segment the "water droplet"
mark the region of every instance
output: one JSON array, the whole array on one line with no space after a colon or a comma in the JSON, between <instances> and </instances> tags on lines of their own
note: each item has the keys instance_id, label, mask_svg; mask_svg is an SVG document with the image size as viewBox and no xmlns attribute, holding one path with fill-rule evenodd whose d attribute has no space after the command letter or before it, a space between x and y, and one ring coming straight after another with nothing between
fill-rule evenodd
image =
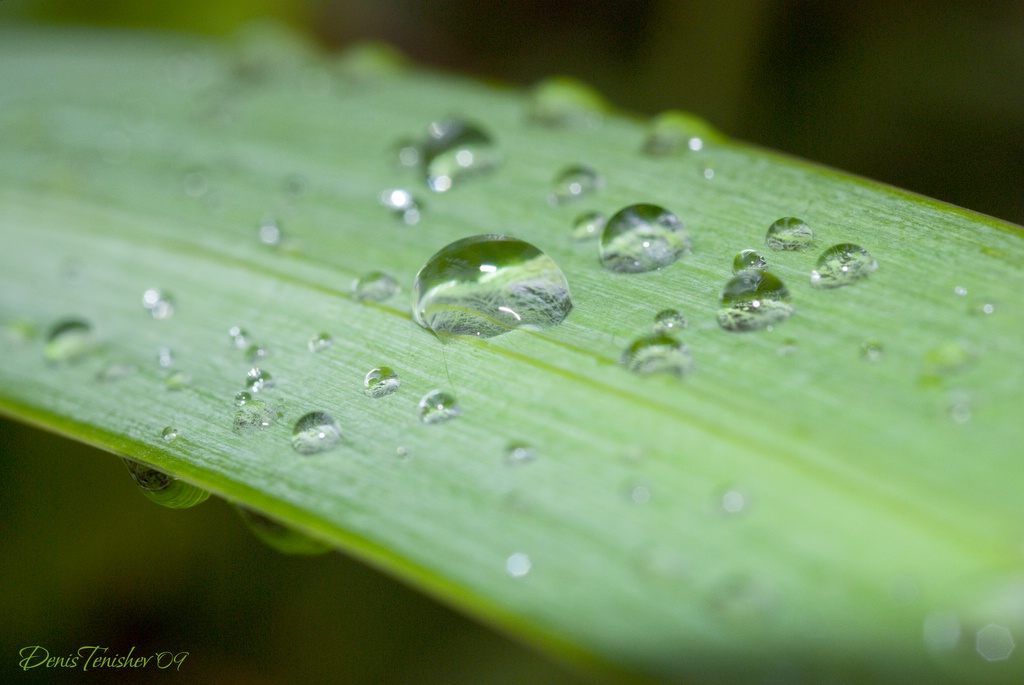
<instances>
[{"instance_id":1,"label":"water droplet","mask_svg":"<svg viewBox=\"0 0 1024 685\"><path fill-rule=\"evenodd\" d=\"M642 375L667 374L682 377L693 371L694 363L691 353L686 345L665 334L655 334L638 338L623 352L621 363L631 371Z\"/></svg>"},{"instance_id":2,"label":"water droplet","mask_svg":"<svg viewBox=\"0 0 1024 685\"><path fill-rule=\"evenodd\" d=\"M107 365L97 374L97 380L104 383L117 381L135 374L138 370L136 366L130 364L114 362Z\"/></svg>"},{"instance_id":3,"label":"water droplet","mask_svg":"<svg viewBox=\"0 0 1024 685\"><path fill-rule=\"evenodd\" d=\"M306 414L297 421L294 427L291 441L294 449L301 454L308 455L328 451L337 445L341 438L340 425L328 414L321 411L315 411Z\"/></svg>"},{"instance_id":4,"label":"water droplet","mask_svg":"<svg viewBox=\"0 0 1024 685\"><path fill-rule=\"evenodd\" d=\"M811 274L811 285L820 288L834 288L848 285L864 277L877 270L878 264L866 249L854 244L846 243L835 245L826 250L817 260L817 267Z\"/></svg>"},{"instance_id":5,"label":"water droplet","mask_svg":"<svg viewBox=\"0 0 1024 685\"><path fill-rule=\"evenodd\" d=\"M968 310L970 314L985 316L993 314L996 308L994 304L990 302L977 302L972 304Z\"/></svg>"},{"instance_id":6,"label":"water droplet","mask_svg":"<svg viewBox=\"0 0 1024 685\"><path fill-rule=\"evenodd\" d=\"M776 351L777 355L784 356L795 354L799 351L799 345L795 339L787 338L778 348Z\"/></svg>"},{"instance_id":7,"label":"water droplet","mask_svg":"<svg viewBox=\"0 0 1024 685\"><path fill-rule=\"evenodd\" d=\"M755 250L751 249L745 249L740 252L734 257L733 264L733 273L737 273L744 270L751 269L761 270L767 268L768 264L766 258Z\"/></svg>"},{"instance_id":8,"label":"water droplet","mask_svg":"<svg viewBox=\"0 0 1024 685\"><path fill-rule=\"evenodd\" d=\"M161 434L164 441L167 442L172 442L179 437L179 432L175 427L169 426L164 428Z\"/></svg>"},{"instance_id":9,"label":"water droplet","mask_svg":"<svg viewBox=\"0 0 1024 685\"><path fill-rule=\"evenodd\" d=\"M47 361L54 362L65 362L77 360L89 354L96 348L97 341L90 324L80 319L67 319L58 322L48 332L44 349L44 356Z\"/></svg>"},{"instance_id":10,"label":"water droplet","mask_svg":"<svg viewBox=\"0 0 1024 685\"><path fill-rule=\"evenodd\" d=\"M394 146L395 153L398 163L401 167L412 168L418 167L420 163L420 151L418 141L407 138L398 141Z\"/></svg>"},{"instance_id":11,"label":"water droplet","mask_svg":"<svg viewBox=\"0 0 1024 685\"><path fill-rule=\"evenodd\" d=\"M233 346L238 349L245 349L249 344L249 335L246 330L238 326L233 326L229 329L228 334Z\"/></svg>"},{"instance_id":12,"label":"water droplet","mask_svg":"<svg viewBox=\"0 0 1024 685\"><path fill-rule=\"evenodd\" d=\"M652 328L654 335L666 335L674 333L686 328L688 324L686 317L680 312L674 309L666 309L657 313L654 318Z\"/></svg>"},{"instance_id":13,"label":"water droplet","mask_svg":"<svg viewBox=\"0 0 1024 685\"><path fill-rule=\"evenodd\" d=\"M400 287L394 277L386 273L378 271L372 271L363 275L354 282L352 288L352 297L357 301L366 301L381 302L386 301L400 292Z\"/></svg>"},{"instance_id":14,"label":"water droplet","mask_svg":"<svg viewBox=\"0 0 1024 685\"><path fill-rule=\"evenodd\" d=\"M747 498L746 494L739 490L733 489L728 489L721 495L720 504L721 509L724 513L732 515L742 513L747 507Z\"/></svg>"},{"instance_id":15,"label":"water droplet","mask_svg":"<svg viewBox=\"0 0 1024 685\"><path fill-rule=\"evenodd\" d=\"M274 381L269 373L258 368L254 367L247 372L246 381L245 385L248 390L254 393L273 387Z\"/></svg>"},{"instance_id":16,"label":"water droplet","mask_svg":"<svg viewBox=\"0 0 1024 685\"><path fill-rule=\"evenodd\" d=\"M157 351L157 363L160 368L168 368L173 365L174 361L173 351L168 347L160 347Z\"/></svg>"},{"instance_id":17,"label":"water droplet","mask_svg":"<svg viewBox=\"0 0 1024 685\"><path fill-rule=\"evenodd\" d=\"M603 213L596 211L589 211L581 214L576 217L573 222L571 237L575 240L580 242L598 238L601 234L607 222L607 218Z\"/></svg>"},{"instance_id":18,"label":"water droplet","mask_svg":"<svg viewBox=\"0 0 1024 685\"><path fill-rule=\"evenodd\" d=\"M627 489L627 497L633 504L644 505L650 501L651 495L651 490L647 485L641 484L632 484Z\"/></svg>"},{"instance_id":19,"label":"water droplet","mask_svg":"<svg viewBox=\"0 0 1024 685\"><path fill-rule=\"evenodd\" d=\"M122 459L133 479L140 488L145 496L152 501L165 507L177 509L188 508L199 504L209 498L210 493L206 491L172 477L158 470L129 459Z\"/></svg>"},{"instance_id":20,"label":"water droplet","mask_svg":"<svg viewBox=\"0 0 1024 685\"><path fill-rule=\"evenodd\" d=\"M368 396L374 398L380 398L394 393L400 387L400 380L396 371L389 367L383 367L375 368L368 372L364 379L364 393Z\"/></svg>"},{"instance_id":21,"label":"water droplet","mask_svg":"<svg viewBox=\"0 0 1024 685\"><path fill-rule=\"evenodd\" d=\"M459 119L447 119L433 122L428 128L427 136L419 147L420 164L426 176L428 187L435 192L446 192L457 181L491 170L500 163L500 154L490 135L477 126Z\"/></svg>"},{"instance_id":22,"label":"water droplet","mask_svg":"<svg viewBox=\"0 0 1024 685\"><path fill-rule=\"evenodd\" d=\"M236 503L235 506L246 525L253 533L257 537L266 544L281 553L300 555L317 555L330 551L331 547L328 543L316 539L299 532L272 519Z\"/></svg>"},{"instance_id":23,"label":"water droplet","mask_svg":"<svg viewBox=\"0 0 1024 685\"><path fill-rule=\"evenodd\" d=\"M765 239L765 244L769 247L776 250L801 251L807 249L812 246L814 237L811 229L803 220L792 217L782 217L769 226Z\"/></svg>"},{"instance_id":24,"label":"water droplet","mask_svg":"<svg viewBox=\"0 0 1024 685\"><path fill-rule=\"evenodd\" d=\"M531 122L545 126L558 127L580 126L595 127L601 124L603 113L609 108L599 93L587 84L569 77L550 77L538 83L532 90L528 117Z\"/></svg>"},{"instance_id":25,"label":"water droplet","mask_svg":"<svg viewBox=\"0 0 1024 685\"><path fill-rule=\"evenodd\" d=\"M601 264L612 272L633 273L650 271L666 267L691 251L691 244L689 235L680 219L674 214L657 205L647 204L635 204L621 209L609 219L603 231L601 241Z\"/></svg>"},{"instance_id":26,"label":"water droplet","mask_svg":"<svg viewBox=\"0 0 1024 685\"><path fill-rule=\"evenodd\" d=\"M975 360L974 356L969 350L959 343L955 342L948 342L929 350L925 356L926 373L933 375L946 375L962 371L969 367Z\"/></svg>"},{"instance_id":27,"label":"water droplet","mask_svg":"<svg viewBox=\"0 0 1024 685\"><path fill-rule=\"evenodd\" d=\"M880 342L874 341L866 341L861 344L861 357L864 361L871 362L876 362L881 360L883 355L883 348Z\"/></svg>"},{"instance_id":28,"label":"water droplet","mask_svg":"<svg viewBox=\"0 0 1024 685\"><path fill-rule=\"evenodd\" d=\"M171 373L165 378L165 386L168 390L175 391L179 391L191 386L193 379L191 375L185 372L179 370Z\"/></svg>"},{"instance_id":29,"label":"water droplet","mask_svg":"<svg viewBox=\"0 0 1024 685\"><path fill-rule=\"evenodd\" d=\"M953 391L948 398L948 409L950 417L955 423L963 424L967 422L972 418L971 395L964 391Z\"/></svg>"},{"instance_id":30,"label":"water droplet","mask_svg":"<svg viewBox=\"0 0 1024 685\"><path fill-rule=\"evenodd\" d=\"M264 218L259 224L257 230L257 235L260 242L269 246L278 246L281 241L281 231L279 223L276 219L270 218Z\"/></svg>"},{"instance_id":31,"label":"water droplet","mask_svg":"<svg viewBox=\"0 0 1024 685\"><path fill-rule=\"evenodd\" d=\"M1013 636L1009 629L1003 626L990 623L978 630L976 634L976 650L981 657L990 662L1005 660L1009 658L1015 647Z\"/></svg>"},{"instance_id":32,"label":"water droplet","mask_svg":"<svg viewBox=\"0 0 1024 685\"><path fill-rule=\"evenodd\" d=\"M236 406L242 406L246 404L251 401L253 397L252 394L246 391L239 391L234 395L234 399Z\"/></svg>"},{"instance_id":33,"label":"water droplet","mask_svg":"<svg viewBox=\"0 0 1024 685\"><path fill-rule=\"evenodd\" d=\"M269 350L262 346L257 344L253 344L248 347L245 352L245 359L251 363L255 363L265 358L269 355Z\"/></svg>"},{"instance_id":34,"label":"water droplet","mask_svg":"<svg viewBox=\"0 0 1024 685\"><path fill-rule=\"evenodd\" d=\"M525 576L531 571L532 563L528 555L520 551L509 556L506 561L505 565L507 573L514 578L521 578Z\"/></svg>"},{"instance_id":35,"label":"water droplet","mask_svg":"<svg viewBox=\"0 0 1024 685\"><path fill-rule=\"evenodd\" d=\"M307 344L309 351L314 353L329 349L333 344L333 339L328 333L321 333L311 337Z\"/></svg>"},{"instance_id":36,"label":"water droplet","mask_svg":"<svg viewBox=\"0 0 1024 685\"><path fill-rule=\"evenodd\" d=\"M157 289L150 288L144 292L142 300L144 307L150 311L151 316L155 319L161 320L169 318L174 312L174 307L173 298L168 294Z\"/></svg>"},{"instance_id":37,"label":"water droplet","mask_svg":"<svg viewBox=\"0 0 1024 685\"><path fill-rule=\"evenodd\" d=\"M784 321L793 314L790 293L780 279L768 272L753 270L747 270L734 275L724 286L720 296L720 307L718 313L718 322L721 327L729 331L748 331L768 328Z\"/></svg>"},{"instance_id":38,"label":"water droplet","mask_svg":"<svg viewBox=\"0 0 1024 685\"><path fill-rule=\"evenodd\" d=\"M416 276L414 318L419 324L439 334L490 337L518 328L536 330L560 324L573 308L566 278L552 259L533 245L511 237L496 235L480 235L457 241L443 248L428 260Z\"/></svg>"},{"instance_id":39,"label":"water droplet","mask_svg":"<svg viewBox=\"0 0 1024 685\"><path fill-rule=\"evenodd\" d=\"M967 295L968 291L965 287L961 286L954 286L954 294L962 297Z\"/></svg>"},{"instance_id":40,"label":"water droplet","mask_svg":"<svg viewBox=\"0 0 1024 685\"><path fill-rule=\"evenodd\" d=\"M416 225L421 219L421 203L409 191L402 189L389 189L382 191L379 195L379 203L390 210L407 225Z\"/></svg>"},{"instance_id":41,"label":"water droplet","mask_svg":"<svg viewBox=\"0 0 1024 685\"><path fill-rule=\"evenodd\" d=\"M425 395L420 401L418 407L421 421L426 424L434 424L446 422L461 415L461 411L454 396L441 390L433 390Z\"/></svg>"},{"instance_id":42,"label":"water droplet","mask_svg":"<svg viewBox=\"0 0 1024 685\"><path fill-rule=\"evenodd\" d=\"M517 441L507 444L505 451L505 463L511 466L519 465L531 462L536 458L537 453L534 447L526 443Z\"/></svg>"},{"instance_id":43,"label":"water droplet","mask_svg":"<svg viewBox=\"0 0 1024 685\"><path fill-rule=\"evenodd\" d=\"M183 181L184 192L191 197L201 197L209 192L210 187L210 183L206 174L201 171L193 171L186 174Z\"/></svg>"},{"instance_id":44,"label":"water droplet","mask_svg":"<svg viewBox=\"0 0 1024 685\"><path fill-rule=\"evenodd\" d=\"M263 400L253 400L243 403L235 413L232 426L234 431L241 434L251 434L262 430L274 424L282 417L282 413L273 405Z\"/></svg>"},{"instance_id":45,"label":"water droplet","mask_svg":"<svg viewBox=\"0 0 1024 685\"><path fill-rule=\"evenodd\" d=\"M603 180L595 170L585 166L575 165L563 169L555 178L553 182L553 189L549 199L552 205L559 205L580 199L598 190L603 184Z\"/></svg>"},{"instance_id":46,"label":"water droplet","mask_svg":"<svg viewBox=\"0 0 1024 685\"><path fill-rule=\"evenodd\" d=\"M663 156L679 154L689 151L700 151L704 146L704 137L712 132L710 127L704 122L690 115L677 111L667 111L658 115L651 120L641 151L645 154L653 156Z\"/></svg>"}]
</instances>

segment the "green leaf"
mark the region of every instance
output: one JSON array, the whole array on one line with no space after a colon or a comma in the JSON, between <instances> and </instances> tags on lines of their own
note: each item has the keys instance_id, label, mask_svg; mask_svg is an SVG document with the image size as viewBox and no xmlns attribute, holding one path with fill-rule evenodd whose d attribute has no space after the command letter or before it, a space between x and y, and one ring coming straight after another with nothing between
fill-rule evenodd
<instances>
[{"instance_id":1,"label":"green leaf","mask_svg":"<svg viewBox=\"0 0 1024 685\"><path fill-rule=\"evenodd\" d=\"M285 40L228 46L166 36L22 31L0 33L0 236L0 325L5 326L0 368L0 411L144 463L359 557L538 646L608 675L702 682L824 681L1018 682L1024 671L1024 511L1021 430L1024 244L1018 227L735 142L684 116L669 117L702 144L652 147L642 123L607 113L538 118L527 95L403 67L392 56L325 59ZM411 288L418 269L441 247L467 236L508 234L538 246L565 272L575 304L565 323L538 331L517 330L485 339L437 338L412 321ZM693 252L659 271L631 274L602 269L596 243L572 240L572 220L585 209L611 213L636 202L659 204L683 218ZM436 194L396 160L401 141L422 136L429 122L456 115L492 134L504 158L497 167ZM727 332L718 325L718 296L744 248L758 248L790 293L794 314L765 331ZM619 360L669 307L684 312L692 372L637 375ZM846 242L869 249L879 269L843 288L813 288L810 276L821 251ZM292 425L317 410L338 420L342 440L331 450L307 455L292 449ZM780 252L763 246L768 225L790 215L806 220L815 233L813 250ZM557 174L576 164L598 170L604 186L579 201L547 202ZM254 365L273 375L273 385L258 392L268 427L236 422L236 396ZM416 404L433 388L456 395L463 415L444 423L422 424ZM392 274L404 293L381 302L354 297L351 283L370 270ZM387 188L408 188L422 202L420 223L408 226L377 201ZM365 373L383 365L398 371L399 391L373 399L362 392ZM71 320L89 324L84 337L53 342L47 333ZM230 328L239 326L268 356L236 347ZM257 228L272 219L281 232L279 244L260 242ZM307 342L324 331L334 344L312 353ZM142 302L149 289L163 294L168 306Z\"/></svg>"}]
</instances>

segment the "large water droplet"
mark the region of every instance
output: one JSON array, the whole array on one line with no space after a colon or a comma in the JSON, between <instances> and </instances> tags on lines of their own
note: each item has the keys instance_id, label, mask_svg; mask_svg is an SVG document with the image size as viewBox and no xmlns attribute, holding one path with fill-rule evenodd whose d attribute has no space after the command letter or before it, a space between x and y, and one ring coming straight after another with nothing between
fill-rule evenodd
<instances>
[{"instance_id":1,"label":"large water droplet","mask_svg":"<svg viewBox=\"0 0 1024 685\"><path fill-rule=\"evenodd\" d=\"M400 292L400 287L394 277L389 274L379 271L372 271L363 275L354 282L352 288L352 297L357 301L364 301L383 302Z\"/></svg>"},{"instance_id":2,"label":"large water droplet","mask_svg":"<svg viewBox=\"0 0 1024 685\"><path fill-rule=\"evenodd\" d=\"M421 219L421 203L408 190L400 189L389 189L382 191L379 195L379 201L381 205L387 208L404 223L408 225L416 225Z\"/></svg>"},{"instance_id":3,"label":"large water droplet","mask_svg":"<svg viewBox=\"0 0 1024 685\"><path fill-rule=\"evenodd\" d=\"M579 215L574 219L571 236L576 241L584 241L599 238L607 222L607 218L603 213L596 211L588 211Z\"/></svg>"},{"instance_id":4,"label":"large water droplet","mask_svg":"<svg viewBox=\"0 0 1024 685\"><path fill-rule=\"evenodd\" d=\"M150 288L145 291L142 298L143 306L150 311L151 316L156 319L168 319L174 312L174 307L173 298L167 293L156 289Z\"/></svg>"},{"instance_id":5,"label":"large water droplet","mask_svg":"<svg viewBox=\"0 0 1024 685\"><path fill-rule=\"evenodd\" d=\"M394 393L400 387L400 380L396 371L389 367L383 367L375 368L368 372L364 379L364 393L368 396L374 398L380 398Z\"/></svg>"},{"instance_id":6,"label":"large water droplet","mask_svg":"<svg viewBox=\"0 0 1024 685\"><path fill-rule=\"evenodd\" d=\"M421 421L426 424L434 424L446 422L461 415L461 411L454 396L441 390L433 390L425 395L420 401L418 407Z\"/></svg>"},{"instance_id":7,"label":"large water droplet","mask_svg":"<svg viewBox=\"0 0 1024 685\"><path fill-rule=\"evenodd\" d=\"M559 205L580 199L598 190L604 181L594 169L585 166L575 165L563 169L554 179L552 192L549 199L552 205Z\"/></svg>"},{"instance_id":8,"label":"large water droplet","mask_svg":"<svg viewBox=\"0 0 1024 685\"><path fill-rule=\"evenodd\" d=\"M690 252L691 246L689 235L680 219L674 214L657 205L647 204L636 204L621 209L608 220L601 237L601 262L604 267L615 272L634 273L650 271L666 267Z\"/></svg>"},{"instance_id":9,"label":"large water droplet","mask_svg":"<svg viewBox=\"0 0 1024 685\"><path fill-rule=\"evenodd\" d=\"M688 324L686 317L676 309L666 309L657 313L654 318L652 329L656 335L665 335L677 332L685 328Z\"/></svg>"},{"instance_id":10,"label":"large water droplet","mask_svg":"<svg viewBox=\"0 0 1024 685\"><path fill-rule=\"evenodd\" d=\"M234 416L232 428L236 433L247 434L258 432L274 424L281 418L282 414L276 406L263 400L251 400L241 404Z\"/></svg>"},{"instance_id":11,"label":"large water droplet","mask_svg":"<svg viewBox=\"0 0 1024 685\"><path fill-rule=\"evenodd\" d=\"M533 245L511 237L496 235L480 235L456 241L433 255L416 275L414 318L421 325L439 334L490 337L518 328L536 330L560 324L573 308L566 278L552 259Z\"/></svg>"},{"instance_id":12,"label":"large water droplet","mask_svg":"<svg viewBox=\"0 0 1024 685\"><path fill-rule=\"evenodd\" d=\"M718 321L721 327L730 331L747 331L767 328L784 321L792 315L793 311L790 294L783 282L771 273L754 270L747 270L734 275L725 285L720 296L720 307L718 313Z\"/></svg>"},{"instance_id":13,"label":"large water droplet","mask_svg":"<svg viewBox=\"0 0 1024 685\"><path fill-rule=\"evenodd\" d=\"M852 243L845 243L831 246L817 259L817 267L811 274L810 281L812 286L819 288L833 288L848 285L866 276L878 269L878 264L866 249Z\"/></svg>"},{"instance_id":14,"label":"large water droplet","mask_svg":"<svg viewBox=\"0 0 1024 685\"><path fill-rule=\"evenodd\" d=\"M799 251L807 249L812 246L814 237L811 229L802 219L791 217L784 217L777 220L768 228L765 239L765 243L768 247L778 250Z\"/></svg>"},{"instance_id":15,"label":"large water droplet","mask_svg":"<svg viewBox=\"0 0 1024 685\"><path fill-rule=\"evenodd\" d=\"M593 127L600 125L604 113L608 107L603 97L590 86L578 80L567 77L550 77L538 83L532 91L528 117L532 123L555 127L580 126Z\"/></svg>"},{"instance_id":16,"label":"large water droplet","mask_svg":"<svg viewBox=\"0 0 1024 685\"><path fill-rule=\"evenodd\" d=\"M691 353L686 345L667 335L661 333L637 338L623 353L621 361L630 371L643 375L666 374L682 377L693 371L694 363Z\"/></svg>"},{"instance_id":17,"label":"large water droplet","mask_svg":"<svg viewBox=\"0 0 1024 685\"><path fill-rule=\"evenodd\" d=\"M165 442L172 442L178 438L180 434L177 428L170 426L164 428L161 434L162 438Z\"/></svg>"},{"instance_id":18,"label":"large water droplet","mask_svg":"<svg viewBox=\"0 0 1024 685\"><path fill-rule=\"evenodd\" d=\"M291 441L293 447L297 452L307 455L328 451L337 445L341 437L340 425L328 414L321 411L315 411L306 414L297 421L294 427Z\"/></svg>"},{"instance_id":19,"label":"large water droplet","mask_svg":"<svg viewBox=\"0 0 1024 685\"><path fill-rule=\"evenodd\" d=\"M197 505L209 498L210 493L206 491L172 477L158 470L129 459L122 459L132 478L141 489L144 495L152 501L162 506L177 509L187 508Z\"/></svg>"},{"instance_id":20,"label":"large water droplet","mask_svg":"<svg viewBox=\"0 0 1024 685\"><path fill-rule=\"evenodd\" d=\"M274 382L269 372L253 367L247 373L245 386L248 390L254 393L273 387Z\"/></svg>"},{"instance_id":21,"label":"large water droplet","mask_svg":"<svg viewBox=\"0 0 1024 685\"><path fill-rule=\"evenodd\" d=\"M328 333L321 333L312 336L307 343L308 350L311 352L319 352L330 348L333 344L333 339Z\"/></svg>"},{"instance_id":22,"label":"large water droplet","mask_svg":"<svg viewBox=\"0 0 1024 685\"><path fill-rule=\"evenodd\" d=\"M246 525L257 537L269 546L282 553L300 555L316 555L325 553L331 549L329 544L308 536L263 515L240 505L234 504Z\"/></svg>"},{"instance_id":23,"label":"large water droplet","mask_svg":"<svg viewBox=\"0 0 1024 685\"><path fill-rule=\"evenodd\" d=\"M704 146L704 136L713 132L707 124L692 116L678 111L665 111L651 120L642 148L644 154L655 156L664 156L702 150Z\"/></svg>"},{"instance_id":24,"label":"large water droplet","mask_svg":"<svg viewBox=\"0 0 1024 685\"><path fill-rule=\"evenodd\" d=\"M53 362L64 362L77 360L89 354L96 348L97 341L90 324L83 320L77 319L68 319L57 322L48 332L44 349L44 355L47 360Z\"/></svg>"},{"instance_id":25,"label":"large water droplet","mask_svg":"<svg viewBox=\"0 0 1024 685\"><path fill-rule=\"evenodd\" d=\"M428 134L419 147L419 160L426 176L429 188L436 192L446 192L456 181L491 170L500 163L500 154L490 135L476 125L457 119L447 119L433 122L428 128Z\"/></svg>"},{"instance_id":26,"label":"large water droplet","mask_svg":"<svg viewBox=\"0 0 1024 685\"><path fill-rule=\"evenodd\" d=\"M766 258L755 250L751 249L745 249L740 252L734 257L733 264L733 273L737 273L744 270L751 269L764 269L768 266Z\"/></svg>"}]
</instances>

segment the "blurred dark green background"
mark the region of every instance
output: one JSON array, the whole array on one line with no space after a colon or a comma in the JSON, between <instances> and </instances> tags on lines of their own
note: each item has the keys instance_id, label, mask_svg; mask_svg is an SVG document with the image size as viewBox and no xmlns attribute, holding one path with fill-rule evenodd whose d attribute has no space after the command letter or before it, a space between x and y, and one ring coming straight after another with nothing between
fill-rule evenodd
<instances>
[{"instance_id":1,"label":"blurred dark green background","mask_svg":"<svg viewBox=\"0 0 1024 685\"><path fill-rule=\"evenodd\" d=\"M367 38L387 40L419 63L525 86L551 74L571 74L598 87L615 106L646 116L669 108L693 111L735 137L828 164L1018 223L1024 220L1024 3L1017 2L753 1L530 0L494 3L477 0L357 0L153 1L0 0L0 20L171 29L224 36L249 20L271 16L302 30L330 50ZM163 510L138 493L118 459L18 425L0 421L0 490L5 672L16 672L17 682L120 682L125 676L44 669L16 671L18 648L40 643L60 657L84 644L97 643L118 649L190 651L182 673L146 671L136 681L280 683L315 682L472 683L573 682L574 675L338 553L318 558L290 558L274 553L248 534L234 511L216 500L189 511Z\"/></svg>"}]
</instances>

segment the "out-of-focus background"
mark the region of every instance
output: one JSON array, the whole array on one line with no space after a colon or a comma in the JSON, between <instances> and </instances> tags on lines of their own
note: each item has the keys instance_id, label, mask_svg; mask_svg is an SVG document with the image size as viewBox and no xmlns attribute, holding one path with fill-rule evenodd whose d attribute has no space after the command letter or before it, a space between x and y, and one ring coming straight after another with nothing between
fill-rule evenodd
<instances>
[{"instance_id":1,"label":"out-of-focus background","mask_svg":"<svg viewBox=\"0 0 1024 685\"><path fill-rule=\"evenodd\" d=\"M840 168L1015 222L1024 224L1024 3L1014 0L979 2L975 0L814 2L807 0L526 0L490 3L479 0L94 0L0 0L0 22L68 23L227 35L252 19L276 17L331 50L368 38L390 42L419 64L524 86L555 73L575 76L597 87L614 106L644 116L670 108L695 112L731 136ZM213 500L187 512L161 509L138 493L119 459L10 422L0 421L0 599L4 669L15 668L19 648L39 644L61 657L86 644L102 644L116 650L191 652L182 670L130 674L136 682L572 683L578 676L340 554L296 559L275 553L250 535L230 507ZM34 669L14 682L120 681L126 674L89 674L61 669Z\"/></svg>"}]
</instances>

